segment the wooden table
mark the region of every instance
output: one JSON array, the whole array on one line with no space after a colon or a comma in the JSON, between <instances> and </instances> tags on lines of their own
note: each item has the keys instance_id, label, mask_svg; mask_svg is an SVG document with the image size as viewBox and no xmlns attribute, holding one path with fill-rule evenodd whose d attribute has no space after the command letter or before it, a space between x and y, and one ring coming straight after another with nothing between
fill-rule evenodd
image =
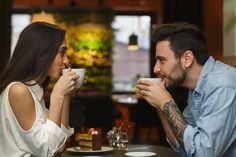
<instances>
[{"instance_id":1,"label":"wooden table","mask_svg":"<svg viewBox=\"0 0 236 157\"><path fill-rule=\"evenodd\" d=\"M92 155L93 156L100 157L128 157L124 154L127 152L152 152L156 153L155 157L179 157L171 148L155 145L128 145L128 147L126 151L116 150L112 150L114 151L98 154L92 154ZM87 156L84 154L76 153L72 153L67 151L64 151L61 156L62 157L82 157ZM90 157L91 155L89 153Z\"/></svg>"}]
</instances>

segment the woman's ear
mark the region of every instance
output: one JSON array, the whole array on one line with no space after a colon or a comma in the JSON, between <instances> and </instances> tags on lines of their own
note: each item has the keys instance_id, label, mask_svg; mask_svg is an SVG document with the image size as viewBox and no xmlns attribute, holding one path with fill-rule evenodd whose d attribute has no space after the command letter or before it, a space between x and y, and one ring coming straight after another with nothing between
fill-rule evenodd
<instances>
[{"instance_id":1,"label":"woman's ear","mask_svg":"<svg viewBox=\"0 0 236 157\"><path fill-rule=\"evenodd\" d=\"M190 67L192 65L194 58L192 51L188 50L186 51L185 51L182 57L180 58L182 58L182 62L185 66L186 67Z\"/></svg>"}]
</instances>

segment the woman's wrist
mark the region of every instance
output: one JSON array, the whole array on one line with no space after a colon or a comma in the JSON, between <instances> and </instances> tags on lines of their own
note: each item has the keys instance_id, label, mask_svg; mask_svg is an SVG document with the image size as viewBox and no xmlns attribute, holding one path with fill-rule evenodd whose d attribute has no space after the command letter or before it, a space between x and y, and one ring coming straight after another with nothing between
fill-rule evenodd
<instances>
[{"instance_id":1,"label":"woman's wrist","mask_svg":"<svg viewBox=\"0 0 236 157\"><path fill-rule=\"evenodd\" d=\"M54 104L59 105L63 105L63 104L65 97L65 96L61 94L55 93L52 92L51 95L50 99L52 99L50 101L52 102L49 104L53 105Z\"/></svg>"},{"instance_id":2,"label":"woman's wrist","mask_svg":"<svg viewBox=\"0 0 236 157\"><path fill-rule=\"evenodd\" d=\"M64 97L63 105L65 105L69 106L70 105L71 97L67 95Z\"/></svg>"}]
</instances>

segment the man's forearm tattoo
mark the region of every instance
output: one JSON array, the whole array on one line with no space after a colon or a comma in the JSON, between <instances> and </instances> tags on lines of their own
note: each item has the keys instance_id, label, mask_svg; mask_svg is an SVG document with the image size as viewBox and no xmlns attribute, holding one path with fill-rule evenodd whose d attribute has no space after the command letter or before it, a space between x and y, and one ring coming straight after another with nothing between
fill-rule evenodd
<instances>
[{"instance_id":1,"label":"man's forearm tattoo","mask_svg":"<svg viewBox=\"0 0 236 157\"><path fill-rule=\"evenodd\" d=\"M177 139L180 143L184 147L183 138L184 131L187 126L188 125L180 111L175 102L175 101L172 100L164 104L163 109L162 109L169 123L171 128Z\"/></svg>"}]
</instances>

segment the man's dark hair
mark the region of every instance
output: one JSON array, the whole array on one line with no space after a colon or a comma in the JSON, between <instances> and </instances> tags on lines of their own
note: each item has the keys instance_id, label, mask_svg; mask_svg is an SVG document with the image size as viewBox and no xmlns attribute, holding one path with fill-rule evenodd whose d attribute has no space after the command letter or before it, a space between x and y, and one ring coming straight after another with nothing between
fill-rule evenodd
<instances>
[{"instance_id":1,"label":"man's dark hair","mask_svg":"<svg viewBox=\"0 0 236 157\"><path fill-rule=\"evenodd\" d=\"M192 51L193 54L198 64L203 65L207 60L209 58L208 49L206 38L201 30L196 26L195 25L182 22L176 22L178 23L165 24L161 25L152 31L152 41L156 44L161 41L169 41L170 43L170 47L174 52L176 57L180 58L183 54L184 52L188 50Z\"/></svg>"}]
</instances>

